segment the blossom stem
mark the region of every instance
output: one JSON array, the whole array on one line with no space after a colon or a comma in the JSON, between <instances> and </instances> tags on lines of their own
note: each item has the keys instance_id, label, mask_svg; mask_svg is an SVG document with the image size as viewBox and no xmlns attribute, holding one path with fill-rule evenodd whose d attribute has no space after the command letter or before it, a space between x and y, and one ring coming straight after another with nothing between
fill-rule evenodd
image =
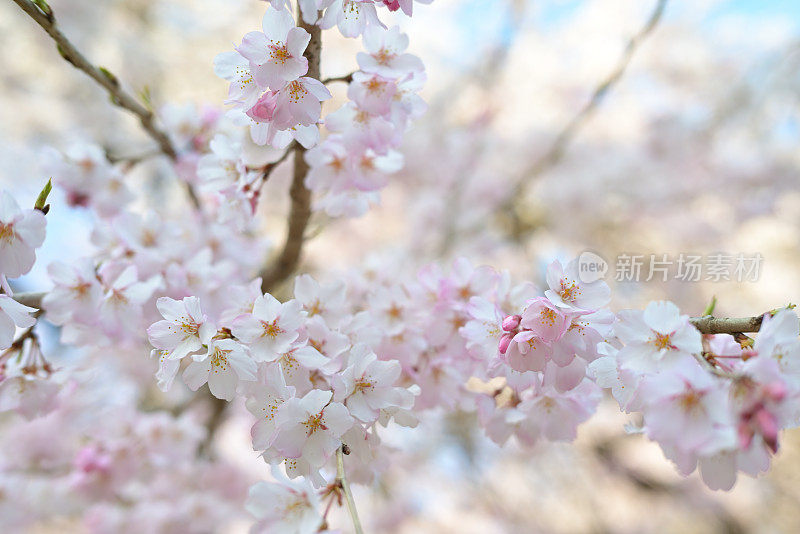
<instances>
[{"instance_id":1,"label":"blossom stem","mask_svg":"<svg viewBox=\"0 0 800 534\"><path fill-rule=\"evenodd\" d=\"M113 104L128 111L137 117L146 133L157 143L163 153L173 160L177 159L177 153L167 134L155 125L155 116L152 110L148 109L122 88L118 78L112 73L103 67L94 66L67 38L58 27L52 10L48 5L45 11L30 0L12 0L55 41L59 54L69 63L87 75L107 91ZM186 183L187 194L195 208L199 209L200 202L191 184Z\"/></svg>"},{"instance_id":2,"label":"blossom stem","mask_svg":"<svg viewBox=\"0 0 800 534\"><path fill-rule=\"evenodd\" d=\"M356 534L363 534L363 530L360 521L352 494L345 474L343 458L344 457L343 450L344 446L340 446L337 450L336 454L337 460L337 480L341 486L353 524Z\"/></svg>"}]
</instances>

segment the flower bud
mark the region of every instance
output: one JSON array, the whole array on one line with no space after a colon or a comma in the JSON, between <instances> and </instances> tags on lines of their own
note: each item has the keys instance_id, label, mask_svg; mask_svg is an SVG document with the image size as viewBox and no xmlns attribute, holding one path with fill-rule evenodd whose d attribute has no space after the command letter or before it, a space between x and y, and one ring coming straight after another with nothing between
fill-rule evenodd
<instances>
[{"instance_id":1,"label":"flower bud","mask_svg":"<svg viewBox=\"0 0 800 534\"><path fill-rule=\"evenodd\" d=\"M506 333L501 337L499 342L498 349L501 354L505 354L514 336L510 333Z\"/></svg>"},{"instance_id":2,"label":"flower bud","mask_svg":"<svg viewBox=\"0 0 800 534\"><path fill-rule=\"evenodd\" d=\"M502 325L502 329L507 332L510 332L516 329L519 325L521 321L521 315L509 315L503 320Z\"/></svg>"}]
</instances>

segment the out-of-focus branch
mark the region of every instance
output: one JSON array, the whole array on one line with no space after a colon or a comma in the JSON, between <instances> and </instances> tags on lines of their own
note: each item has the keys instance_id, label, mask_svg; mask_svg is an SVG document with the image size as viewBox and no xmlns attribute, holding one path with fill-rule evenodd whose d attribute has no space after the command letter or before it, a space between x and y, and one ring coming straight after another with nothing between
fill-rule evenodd
<instances>
[{"instance_id":1,"label":"out-of-focus branch","mask_svg":"<svg viewBox=\"0 0 800 534\"><path fill-rule=\"evenodd\" d=\"M305 233L311 214L311 193L305 186L304 181L309 169L304 157L306 149L296 142L294 149L294 172L290 192L291 206L288 218L286 238L282 249L272 265L264 268L260 274L262 281L262 291L267 292L286 279L294 272L301 259L302 250L305 239ZM320 76L321 30L319 26L306 24L298 15L299 26L306 30L311 36L310 40L304 55L308 61L308 76L319 80Z\"/></svg>"},{"instance_id":2,"label":"out-of-focus branch","mask_svg":"<svg viewBox=\"0 0 800 534\"><path fill-rule=\"evenodd\" d=\"M719 318L711 316L697 317L690 318L690 323L699 331L704 334L731 334L759 332L765 313L759 316L740 318Z\"/></svg>"},{"instance_id":3,"label":"out-of-focus branch","mask_svg":"<svg viewBox=\"0 0 800 534\"><path fill-rule=\"evenodd\" d=\"M605 97L621 78L625 72L636 51L657 26L665 10L668 0L658 0L656 5L643 27L633 36L629 40L619 60L612 71L594 90L591 97L578 113L569 120L558 134L548 150L522 173L522 178L513 191L509 201L511 201L523 194L533 181L540 176L543 172L559 163L568 147L573 140L579 130L595 112Z\"/></svg>"},{"instance_id":4,"label":"out-of-focus branch","mask_svg":"<svg viewBox=\"0 0 800 534\"><path fill-rule=\"evenodd\" d=\"M52 10L47 3L41 0L36 2L29 0L12 0L40 26L44 29L55 42L60 55L68 62L87 75L107 91L113 104L130 112L138 118L143 128L150 137L155 140L162 152L172 159L177 159L177 153L167 134L156 126L154 113L140 103L122 88L118 79L114 74L102 67L96 67L71 43L58 27ZM187 183L187 193L195 207L199 208L200 204L196 194L191 185Z\"/></svg>"},{"instance_id":5,"label":"out-of-focus branch","mask_svg":"<svg viewBox=\"0 0 800 534\"><path fill-rule=\"evenodd\" d=\"M593 448L593 452L604 467L610 472L629 482L632 486L646 494L671 498L688 506L696 508L712 514L720 524L720 532L736 534L747 532L745 526L721 504L715 500L708 497L705 492L699 491L687 481L683 481L676 483L660 480L628 465L620 459L616 445L629 436L619 436L596 443Z\"/></svg>"}]
</instances>

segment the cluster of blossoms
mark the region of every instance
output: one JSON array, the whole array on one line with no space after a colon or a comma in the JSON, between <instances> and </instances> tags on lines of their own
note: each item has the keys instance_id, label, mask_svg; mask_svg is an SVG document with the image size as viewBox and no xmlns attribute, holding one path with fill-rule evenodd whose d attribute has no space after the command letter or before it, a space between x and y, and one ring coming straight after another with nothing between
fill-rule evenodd
<instances>
[{"instance_id":1,"label":"cluster of blossoms","mask_svg":"<svg viewBox=\"0 0 800 534\"><path fill-rule=\"evenodd\" d=\"M417 412L439 408L477 411L489 437L502 444L513 434L528 445L538 439L567 440L574 438L578 424L590 417L599 401L601 389L586 376L587 364L600 356L596 350L614 316L603 308L610 296L604 281L583 284L575 281L575 261L564 270L557 261L548 270L549 290L538 298L532 284L511 285L509 275L459 259L447 275L433 265L422 270L416 279L398 283L394 273L354 272L345 283L321 284L305 274L295 280L294 298L283 302L260 292L260 280L228 289L237 299L236 304L210 317L196 297L160 298L157 304L163 318L147 330L160 366L157 376L160 388L167 390L182 367L182 379L193 391L207 383L212 395L227 401L241 395L256 421L252 429L253 446L274 468L282 464L289 478L304 477L307 482L264 482L252 488L249 508L266 526L289 525L309 524L317 528L323 520L314 511L320 495L331 495L332 456L343 445L359 460L348 468L348 476L356 482L369 482L385 465L376 423L415 426ZM276 512L265 496L278 494L295 503ZM522 316L507 316L508 312L526 306ZM295 513L298 506L311 515Z\"/></svg>"},{"instance_id":2,"label":"cluster of blossoms","mask_svg":"<svg viewBox=\"0 0 800 534\"><path fill-rule=\"evenodd\" d=\"M357 55L359 70L353 73L347 92L350 101L325 118L325 127L332 133L324 141L307 153L306 158L311 168L306 180L306 186L317 194L315 209L323 210L331 216L358 216L366 212L370 204L378 199L378 191L387 184L388 174L398 171L403 165L403 156L397 150L411 121L423 114L427 106L417 94L427 78L420 58L405 52L409 40L396 26L387 30L371 24L363 31L363 43L366 50Z\"/></svg>"},{"instance_id":3,"label":"cluster of blossoms","mask_svg":"<svg viewBox=\"0 0 800 534\"><path fill-rule=\"evenodd\" d=\"M83 528L90 533L182 532L197 533L216 531L232 519L241 517L241 504L246 495L246 479L236 467L219 459L212 461L197 454L206 436L206 430L197 414L187 412L177 418L168 412L144 412L125 405L125 381L115 381L113 388L106 388L102 410L97 410L95 394L101 378L92 379L74 374L61 386L55 405L47 414L32 420L19 417L5 419L0 444L4 453L0 459L0 505L4 529L9 532L24 532L76 510L83 510Z\"/></svg>"},{"instance_id":4,"label":"cluster of blossoms","mask_svg":"<svg viewBox=\"0 0 800 534\"><path fill-rule=\"evenodd\" d=\"M282 0L273 3L264 16L262 32L249 32L235 51L219 54L214 62L217 74L230 82L228 103L234 106L228 115L234 124L249 125L251 137L256 144L285 149L293 140L309 150L304 157L311 168L304 184L317 194L313 208L334 216L361 216L378 197L378 191L387 184L387 175L402 168L404 158L397 150L411 121L423 113L426 106L417 93L425 82L424 66L418 57L405 53L409 39L395 27L387 29L379 22L372 2L335 2L326 6L300 3L305 24L327 28L337 24L345 37L362 37L366 51L357 55L359 70L349 75L348 103L321 119L322 103L332 95L318 79L308 76L308 61L303 55L311 37L306 29L297 26ZM258 192L265 176L265 168L246 164L242 151L243 140L234 135L218 134L211 143L211 153L201 159L198 174L205 189L215 191L221 199L220 220L236 220L241 228L252 217L258 202ZM320 143L319 122L324 122L329 135ZM318 9L325 9L324 15L318 20ZM400 7L389 2L390 9Z\"/></svg>"},{"instance_id":5,"label":"cluster of blossoms","mask_svg":"<svg viewBox=\"0 0 800 534\"><path fill-rule=\"evenodd\" d=\"M248 233L237 232L232 224L216 224L207 228L202 225L202 213L193 213L186 217L179 213L166 220L153 208L136 213L130 208L136 195L123 184L136 165L110 165L100 146L74 144L63 156L51 150L43 159L43 168L54 175L57 189L64 193L68 204L92 210L97 222L90 239L95 249L94 255L70 262L54 261L47 267L53 286L42 299L42 307L49 322L60 327L61 343L88 350L96 358L102 359L104 348L113 347L118 354L138 354L146 340L145 328L156 318L155 300L158 296L169 295L178 298L188 295L201 295L209 306L225 306L228 298L226 284L235 279L246 280L268 252L265 240ZM52 367L43 356L35 333L32 329L12 343L16 327L31 328L35 321L30 314L36 311L13 300L6 280L29 272L35 260L34 251L44 240L45 217L40 210L21 210L10 195L3 193L0 256L5 294L0 294L0 348L4 349L0 379L0 411L19 413L27 417L39 416L52 409L62 376L52 376ZM177 120L184 114L176 112L174 136L185 144L188 158L203 148L211 117L191 122ZM241 249L251 250L253 254L245 258L238 257ZM175 168L185 166L181 156Z\"/></svg>"},{"instance_id":6,"label":"cluster of blossoms","mask_svg":"<svg viewBox=\"0 0 800 534\"><path fill-rule=\"evenodd\" d=\"M284 148L294 139L308 149L319 141L319 130L317 125L321 115L321 102L331 97L330 92L318 79L304 75L308 72L308 62L303 54L312 36L304 29L296 26L291 14L285 7L267 9L262 22L263 32L250 32L244 37L240 46L233 52L221 53L215 60L215 72L221 77L231 82L227 103L234 105L230 115L237 124L249 125L252 140L259 145L269 144L277 148Z\"/></svg>"},{"instance_id":7,"label":"cluster of blossoms","mask_svg":"<svg viewBox=\"0 0 800 534\"><path fill-rule=\"evenodd\" d=\"M22 209L11 194L0 190L0 292L0 352L0 412L16 409L20 409L31 415L38 413L43 403L32 403L26 406L20 400L24 393L31 390L46 391L45 397L50 397L53 391L39 379L50 375L52 369L42 356L38 344L31 333L36 321L34 313L38 311L15 300L8 280L27 274L35 263L37 249L43 244L46 228L45 214L39 209ZM28 329L26 336L14 339L17 327Z\"/></svg>"},{"instance_id":8,"label":"cluster of blossoms","mask_svg":"<svg viewBox=\"0 0 800 534\"><path fill-rule=\"evenodd\" d=\"M564 269L559 262L552 263L548 271L549 289L541 297L530 282L512 286L509 274L486 267L474 267L464 258L455 261L449 275L434 265L424 268L416 279L397 287L390 273L383 279L373 273L350 285L360 289L364 305L384 333L376 343L376 352L381 358L396 357L402 362L406 382L418 385L422 389L414 409L443 408L476 411L480 422L491 439L502 444L513 434L529 445L538 439L565 440L574 438L577 426L591 415L600 399L600 390L586 375L587 363L597 358L596 343L603 340L614 316L605 307L610 293L604 282L580 283L574 275L576 263L572 262ZM522 315L509 315L524 308Z\"/></svg>"},{"instance_id":9,"label":"cluster of blossoms","mask_svg":"<svg viewBox=\"0 0 800 534\"><path fill-rule=\"evenodd\" d=\"M113 164L98 145L74 145L64 154L48 152L44 163L71 206L91 208L99 219L91 238L96 253L73 263L55 261L47 267L53 286L41 302L48 321L60 327L60 342L85 351L83 363L121 391L154 382L139 357L149 341L156 382L166 399L174 400L177 376L193 392L205 386L220 401L241 400L253 419L251 445L272 468L275 481L253 484L245 507L258 519L254 531L312 533L328 527L322 501L341 497L342 481L335 465L345 454L349 481L372 483L389 464L380 428L393 424L413 428L422 412L440 410L473 413L489 439L502 445L512 438L527 446L542 440L569 441L594 411L607 387L624 411L641 413L642 428L687 475L697 467L711 488L731 488L739 470L753 475L767 468L781 429L796 424L800 394L798 318L790 309L765 317L757 339L743 344L728 335L702 337L672 303L653 302L643 311L609 312L610 290L603 281L582 281L577 262L550 264L543 294L530 283L513 285L510 274L457 259L447 271L434 264L409 277L386 261L350 273L333 283L322 283L305 274L295 278L292 298L281 301L251 278L266 257L266 244L250 232L264 180L274 164L250 165L246 158L244 125L255 145L281 150L296 142L309 168L304 185L316 194L314 208L334 216L363 214L404 160L399 150L403 134L426 107L417 94L426 78L420 59L406 52L409 40L395 27L383 27L377 8L412 13L412 0L298 0L300 21L293 20L290 0L270 0L260 32L247 33L235 51L218 55L215 72L230 82L228 122L214 111L169 107L163 114L178 153L170 171L202 192L194 211L134 209L137 194L126 179L139 161ZM4 443L0 472L0 497L26 472L44 480L58 476L55 501L65 508L83 508L86 525L91 532L209 531L235 515L244 496L243 477L230 466L199 453L207 434L184 403L175 407L181 416L115 408L96 419L77 391L90 384L82 375L56 381L32 331L34 310L15 301L8 280L29 273L44 237L45 221L40 209L22 210L8 193L0 194L0 408L16 443ZM332 96L304 56L316 28L337 28L346 37L362 37L365 50L357 55L359 70L349 76L348 103L323 118L321 103ZM21 527L30 515L20 503L18 516L0 500L9 524ZM55 430L62 430L58 447L34 447ZM141 407L159 393L153 390L129 402ZM146 523L129 523L130 516L147 518ZM29 330L14 340L17 327ZM320 123L329 134L321 141Z\"/></svg>"},{"instance_id":10,"label":"cluster of blossoms","mask_svg":"<svg viewBox=\"0 0 800 534\"><path fill-rule=\"evenodd\" d=\"M49 147L44 150L42 156L42 170L47 175L58 177L58 184L63 191L68 205L75 207L90 207L101 217L110 218L121 213L135 197L125 182L125 175L121 164L111 164L102 148L94 143L74 143L63 153Z\"/></svg>"},{"instance_id":11,"label":"cluster of blossoms","mask_svg":"<svg viewBox=\"0 0 800 534\"><path fill-rule=\"evenodd\" d=\"M644 311L623 311L618 314L610 342L601 344L599 349L604 355L589 366L599 385L610 389L624 411L641 413L643 420L640 431L659 443L666 456L673 460L682 474L688 475L698 467L705 483L712 489L731 489L740 471L753 476L768 469L771 455L777 451L779 430L799 425L800 376L798 362L800 355L800 322L794 310L785 309L766 315L756 339L743 338L740 342L729 334L701 336L674 304L667 302L651 302Z\"/></svg>"},{"instance_id":12,"label":"cluster of blossoms","mask_svg":"<svg viewBox=\"0 0 800 534\"><path fill-rule=\"evenodd\" d=\"M379 360L360 334L367 326L360 316L347 313L343 284L321 285L308 275L302 275L295 282L295 298L282 303L269 294L260 294L260 280L231 290L239 296L238 302L212 319L204 313L197 297L187 297L179 301L165 297L158 300L158 307L164 319L153 324L148 331L160 368L157 374L160 387L167 391L184 361L182 379L193 391L207 383L213 396L230 401L238 394L246 398L246 406L257 419L252 431L253 447L269 462L275 465L283 463L289 477L305 476L319 488L326 483L323 473L335 451L344 443L361 459L366 469L378 453L376 449L380 442L373 428L376 423L387 424L390 419L406 424L416 424L407 412L414 406L414 389L398 386L402 368L397 360Z\"/></svg>"}]
</instances>

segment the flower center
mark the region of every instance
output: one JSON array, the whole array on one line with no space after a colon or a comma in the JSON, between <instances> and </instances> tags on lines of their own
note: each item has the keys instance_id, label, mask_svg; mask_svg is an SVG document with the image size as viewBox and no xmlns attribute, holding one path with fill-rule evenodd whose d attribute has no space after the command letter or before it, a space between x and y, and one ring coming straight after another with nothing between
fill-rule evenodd
<instances>
[{"instance_id":1,"label":"flower center","mask_svg":"<svg viewBox=\"0 0 800 534\"><path fill-rule=\"evenodd\" d=\"M575 281L569 281L569 283L567 279L562 279L560 283L560 290L558 293L562 300L572 302L579 296L581 292L579 287Z\"/></svg>"},{"instance_id":2,"label":"flower center","mask_svg":"<svg viewBox=\"0 0 800 534\"><path fill-rule=\"evenodd\" d=\"M270 45L271 53L272 60L276 63L285 64L287 60L292 58L292 55L287 51L286 45L280 46L273 44Z\"/></svg>"},{"instance_id":3,"label":"flower center","mask_svg":"<svg viewBox=\"0 0 800 534\"><path fill-rule=\"evenodd\" d=\"M549 308L545 308L540 312L541 324L543 325L547 325L552 327L555 323L557 316L555 311Z\"/></svg>"},{"instance_id":4,"label":"flower center","mask_svg":"<svg viewBox=\"0 0 800 534\"><path fill-rule=\"evenodd\" d=\"M288 94L291 101L296 104L308 94L308 92L301 83L297 81L292 81L287 87Z\"/></svg>"},{"instance_id":5,"label":"flower center","mask_svg":"<svg viewBox=\"0 0 800 534\"><path fill-rule=\"evenodd\" d=\"M655 331L655 336L652 342L656 347L656 348L660 350L673 348L671 342L671 338L670 334L662 334Z\"/></svg>"},{"instance_id":6,"label":"flower center","mask_svg":"<svg viewBox=\"0 0 800 534\"><path fill-rule=\"evenodd\" d=\"M227 354L231 352L230 350L223 350L218 347L215 347L214 352L211 354L210 359L212 366L216 368L227 368L228 366Z\"/></svg>"},{"instance_id":7,"label":"flower center","mask_svg":"<svg viewBox=\"0 0 800 534\"><path fill-rule=\"evenodd\" d=\"M310 416L303 424L307 430L307 434L310 435L320 429L327 430L327 428L322 421L323 413L319 412L318 414Z\"/></svg>"},{"instance_id":8,"label":"flower center","mask_svg":"<svg viewBox=\"0 0 800 534\"><path fill-rule=\"evenodd\" d=\"M379 80L373 77L366 85L367 91L373 93L378 93L383 92L386 85L386 82Z\"/></svg>"},{"instance_id":9,"label":"flower center","mask_svg":"<svg viewBox=\"0 0 800 534\"><path fill-rule=\"evenodd\" d=\"M374 385L370 379L365 376L363 376L357 380L354 385L354 393L361 392L366 390L370 390L374 388Z\"/></svg>"},{"instance_id":10,"label":"flower center","mask_svg":"<svg viewBox=\"0 0 800 534\"><path fill-rule=\"evenodd\" d=\"M270 323L267 323L263 321L262 322L264 330L266 336L270 337L271 339L275 339L278 335L284 332L284 330L280 328L277 324L277 318Z\"/></svg>"},{"instance_id":11,"label":"flower center","mask_svg":"<svg viewBox=\"0 0 800 534\"><path fill-rule=\"evenodd\" d=\"M12 224L4 224L0 223L0 241L5 241L10 243L14 239L15 235L14 228Z\"/></svg>"},{"instance_id":12,"label":"flower center","mask_svg":"<svg viewBox=\"0 0 800 534\"><path fill-rule=\"evenodd\" d=\"M393 53L385 48L381 48L373 57L375 58L376 62L382 65L386 65L397 56Z\"/></svg>"}]
</instances>

